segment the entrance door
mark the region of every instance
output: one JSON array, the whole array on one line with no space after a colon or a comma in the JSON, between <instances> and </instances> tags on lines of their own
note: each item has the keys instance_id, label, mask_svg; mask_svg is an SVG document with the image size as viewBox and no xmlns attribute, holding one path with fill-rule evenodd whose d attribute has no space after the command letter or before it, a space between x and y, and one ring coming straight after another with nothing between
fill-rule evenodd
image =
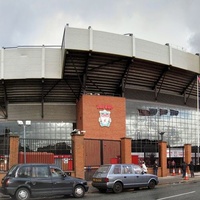
<instances>
[{"instance_id":1,"label":"entrance door","mask_svg":"<svg viewBox=\"0 0 200 200\"><path fill-rule=\"evenodd\" d=\"M85 152L85 176L86 180L92 180L92 177L94 173L98 168L99 166L104 164L108 164L112 163L113 159L117 160L118 163L120 163L121 142L118 140L104 140L90 139L86 139L84 140Z\"/></svg>"}]
</instances>

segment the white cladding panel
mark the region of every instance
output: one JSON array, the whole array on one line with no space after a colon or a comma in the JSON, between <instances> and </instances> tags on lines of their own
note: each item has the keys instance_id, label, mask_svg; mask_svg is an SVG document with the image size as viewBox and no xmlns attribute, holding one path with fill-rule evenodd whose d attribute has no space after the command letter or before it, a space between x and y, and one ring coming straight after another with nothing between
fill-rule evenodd
<instances>
[{"instance_id":1,"label":"white cladding panel","mask_svg":"<svg viewBox=\"0 0 200 200\"><path fill-rule=\"evenodd\" d=\"M0 50L0 66L2 66L2 63L3 59L2 61L3 50ZM1 71L0 69L0 73L1 75Z\"/></svg>"},{"instance_id":2,"label":"white cladding panel","mask_svg":"<svg viewBox=\"0 0 200 200\"><path fill-rule=\"evenodd\" d=\"M165 45L161 45L156 43L145 41L146 40L137 39L136 42L136 57L139 58L146 60L153 61L155 62L169 65L169 47Z\"/></svg>"},{"instance_id":3,"label":"white cladding panel","mask_svg":"<svg viewBox=\"0 0 200 200\"><path fill-rule=\"evenodd\" d=\"M132 38L131 36L127 36L116 34L109 33L98 31L93 31L93 51L98 52L106 52L106 53L122 55L129 56L131 57L132 55Z\"/></svg>"},{"instance_id":4,"label":"white cladding panel","mask_svg":"<svg viewBox=\"0 0 200 200\"><path fill-rule=\"evenodd\" d=\"M116 54L121 55L125 55L132 56L132 38L133 37L116 34L99 31L95 31L91 29L81 29L71 28L67 27L65 31L64 40L64 48L67 49L76 49L86 51L91 50L97 52ZM92 49L89 48L92 47Z\"/></svg>"},{"instance_id":5,"label":"white cladding panel","mask_svg":"<svg viewBox=\"0 0 200 200\"><path fill-rule=\"evenodd\" d=\"M36 120L34 121L41 120L56 121L60 121L75 122L76 120L76 105L74 104L67 105L63 104L56 104L58 105L52 104L45 104L44 107L44 118L42 119L41 115L42 109L41 104L9 104L8 107L8 120L12 121L13 120Z\"/></svg>"},{"instance_id":6,"label":"white cladding panel","mask_svg":"<svg viewBox=\"0 0 200 200\"><path fill-rule=\"evenodd\" d=\"M42 53L42 49L30 48L12 48L10 49L6 49L4 52L4 73L3 77L6 79L18 79L23 78L21 79L30 78L36 78L41 77L42 67L41 69Z\"/></svg>"},{"instance_id":7,"label":"white cladding panel","mask_svg":"<svg viewBox=\"0 0 200 200\"><path fill-rule=\"evenodd\" d=\"M45 74L45 78L61 78L62 76L62 70L61 53L61 49L57 49L45 48L45 70L44 68L45 73L43 74Z\"/></svg>"},{"instance_id":8,"label":"white cladding panel","mask_svg":"<svg viewBox=\"0 0 200 200\"><path fill-rule=\"evenodd\" d=\"M193 71L197 73L199 73L200 72L199 67L199 56L183 52L184 51L175 50L177 49L172 49L172 54L173 66L174 66L182 68L186 70Z\"/></svg>"},{"instance_id":9,"label":"white cladding panel","mask_svg":"<svg viewBox=\"0 0 200 200\"><path fill-rule=\"evenodd\" d=\"M81 29L67 28L65 31L66 34L64 39L65 49L70 49L87 50L85 51L89 50L89 30L87 29Z\"/></svg>"},{"instance_id":10,"label":"white cladding panel","mask_svg":"<svg viewBox=\"0 0 200 200\"><path fill-rule=\"evenodd\" d=\"M1 57L1 64L0 77L4 79L16 79L37 78L61 78L62 69L61 54L61 48L47 48L43 47L37 48L23 48L19 47L21 48L13 48L2 50L1 51L2 56Z\"/></svg>"}]
</instances>

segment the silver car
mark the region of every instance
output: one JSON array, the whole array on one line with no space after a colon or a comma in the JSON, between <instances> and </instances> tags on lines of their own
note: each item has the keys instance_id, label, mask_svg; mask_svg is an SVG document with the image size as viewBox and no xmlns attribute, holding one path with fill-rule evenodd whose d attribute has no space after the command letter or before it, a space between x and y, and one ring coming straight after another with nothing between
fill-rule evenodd
<instances>
[{"instance_id":1,"label":"silver car","mask_svg":"<svg viewBox=\"0 0 200 200\"><path fill-rule=\"evenodd\" d=\"M92 180L92 186L96 188L101 192L106 192L108 188L109 189L112 189L114 193L119 193L123 191L123 189L127 189L132 188L138 189L141 187L147 187L150 189L154 189L157 184L159 183L158 178L156 175L148 174L144 173L142 169L139 165L131 164L107 164L99 167L99 168L94 174Z\"/></svg>"}]
</instances>

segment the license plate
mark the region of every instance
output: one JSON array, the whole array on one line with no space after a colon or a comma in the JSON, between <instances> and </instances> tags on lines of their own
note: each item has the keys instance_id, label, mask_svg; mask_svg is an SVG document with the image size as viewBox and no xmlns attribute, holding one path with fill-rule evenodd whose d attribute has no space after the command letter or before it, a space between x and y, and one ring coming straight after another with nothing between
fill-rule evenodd
<instances>
[{"instance_id":1,"label":"license plate","mask_svg":"<svg viewBox=\"0 0 200 200\"><path fill-rule=\"evenodd\" d=\"M93 178L93 182L101 182L102 181L101 178Z\"/></svg>"}]
</instances>

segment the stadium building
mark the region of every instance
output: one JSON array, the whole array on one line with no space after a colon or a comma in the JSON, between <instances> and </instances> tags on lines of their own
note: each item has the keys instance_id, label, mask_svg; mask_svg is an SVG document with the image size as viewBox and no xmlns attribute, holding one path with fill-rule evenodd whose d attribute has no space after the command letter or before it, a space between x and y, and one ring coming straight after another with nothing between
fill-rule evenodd
<instances>
[{"instance_id":1,"label":"stadium building","mask_svg":"<svg viewBox=\"0 0 200 200\"><path fill-rule=\"evenodd\" d=\"M73 28L66 25L61 46L31 46L3 47L0 51L0 76L1 80L0 89L0 128L2 148L0 152L3 164L5 164L5 157L9 157L10 153L9 145L5 141L11 135L19 136L19 152L36 152L40 150L54 154L55 159L58 164L68 163L75 158L70 141L63 149L54 151L49 147L57 148L62 143L70 140L76 133L84 136L84 154L85 160L82 164L85 169L89 171L103 163L114 162L139 162L144 159L150 167L153 159L159 159L159 142L166 142L166 158L168 163L173 159L180 165L184 158L184 145L191 144L191 158L197 165L199 158L199 112L198 77L200 70L200 59L199 54L195 55L173 47L169 44L159 44L135 38L133 34L127 34L123 35L94 30L90 27L86 29ZM126 138L128 141L130 152L126 151L127 146ZM132 160L127 160L129 155ZM50 140L55 142L49 144Z\"/></svg>"}]
</instances>

